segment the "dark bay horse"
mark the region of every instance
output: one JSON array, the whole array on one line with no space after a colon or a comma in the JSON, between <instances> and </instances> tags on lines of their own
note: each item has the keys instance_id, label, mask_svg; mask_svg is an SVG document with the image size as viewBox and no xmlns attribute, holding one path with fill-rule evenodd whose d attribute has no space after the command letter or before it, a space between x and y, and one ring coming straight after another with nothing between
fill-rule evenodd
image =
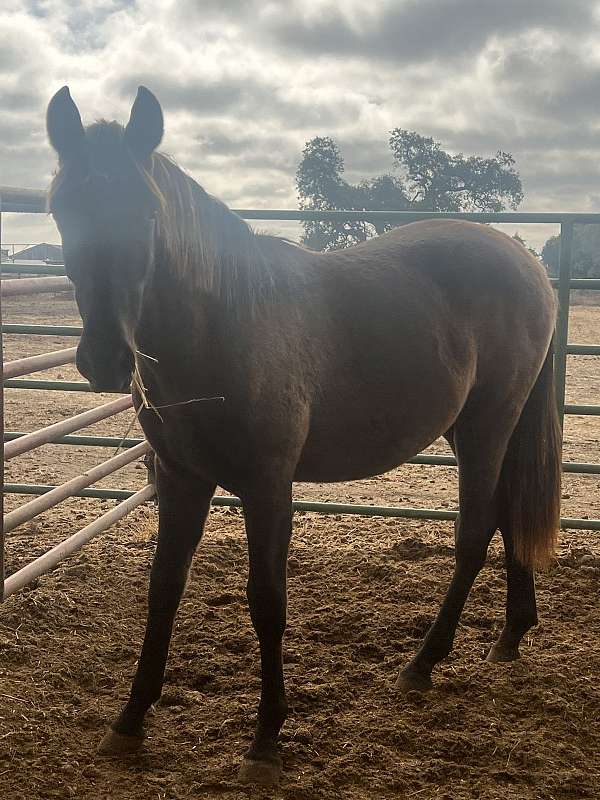
<instances>
[{"instance_id":1,"label":"dark bay horse","mask_svg":"<svg viewBox=\"0 0 600 800\"><path fill-rule=\"evenodd\" d=\"M277 780L280 768L277 740L287 710L282 665L282 642L286 621L286 563L292 525L292 481L344 481L380 474L406 461L442 435L450 442L459 463L460 515L456 527L456 566L445 600L419 651L401 673L397 685L405 690L430 688L432 668L450 652L460 614L495 531L500 529L505 545L508 589L505 627L488 657L491 661L515 660L522 635L537 621L533 569L551 560L559 521L560 439L553 389L552 339L556 301L543 268L521 245L488 226L457 221L428 221L407 225L351 249L321 255L279 238L257 234L156 149L163 135L163 115L157 99L140 86L127 126L99 121L85 129L66 86L49 103L46 128L61 164L50 191L50 207L62 236L66 269L74 284L84 327L77 355L78 368L96 390L125 390L131 383L145 434L155 450L159 514L159 538L151 574L147 628L130 698L102 741L104 753L131 752L141 745L144 714L160 696L173 621L217 484L242 499L249 550L248 602L260 646L262 685L256 732L241 769L242 780L269 783ZM194 402L207 397L221 397L223 402Z\"/></svg>"}]
</instances>

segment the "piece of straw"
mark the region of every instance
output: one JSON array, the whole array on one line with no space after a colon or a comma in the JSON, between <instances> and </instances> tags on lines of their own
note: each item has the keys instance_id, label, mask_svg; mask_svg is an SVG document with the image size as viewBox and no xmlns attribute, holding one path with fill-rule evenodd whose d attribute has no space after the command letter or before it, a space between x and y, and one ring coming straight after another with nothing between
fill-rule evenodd
<instances>
[{"instance_id":1,"label":"piece of straw","mask_svg":"<svg viewBox=\"0 0 600 800\"><path fill-rule=\"evenodd\" d=\"M138 408L134 417L116 449L115 454L119 452L125 440L138 419L142 407L152 410L164 424L164 420L158 409L168 408L202 402L225 402L225 396L216 396L197 398L160 405L155 405L148 397L148 391L144 384L140 373L137 359L137 355L144 357L158 364L158 359L148 355L136 349L135 352L136 355L132 380L133 384L139 393L142 399L142 405Z\"/></svg>"}]
</instances>

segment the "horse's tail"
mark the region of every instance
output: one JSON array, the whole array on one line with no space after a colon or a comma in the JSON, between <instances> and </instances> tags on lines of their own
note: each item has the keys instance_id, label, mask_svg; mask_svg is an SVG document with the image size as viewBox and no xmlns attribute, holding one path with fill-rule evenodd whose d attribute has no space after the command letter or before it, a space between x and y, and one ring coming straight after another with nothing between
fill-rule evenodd
<instances>
[{"instance_id":1,"label":"horse's tail","mask_svg":"<svg viewBox=\"0 0 600 800\"><path fill-rule=\"evenodd\" d=\"M556 404L554 385L553 350L551 346L510 440L501 473L499 498L502 505L502 517L511 534L514 555L521 564L530 568L543 568L551 562L555 551L560 518L561 474L561 433Z\"/></svg>"}]
</instances>

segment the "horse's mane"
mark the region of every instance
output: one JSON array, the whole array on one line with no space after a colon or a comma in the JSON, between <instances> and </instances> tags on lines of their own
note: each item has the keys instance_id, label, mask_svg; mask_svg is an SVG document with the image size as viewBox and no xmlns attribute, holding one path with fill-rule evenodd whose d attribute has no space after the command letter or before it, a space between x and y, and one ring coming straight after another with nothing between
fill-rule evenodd
<instances>
[{"instance_id":1,"label":"horse's mane","mask_svg":"<svg viewBox=\"0 0 600 800\"><path fill-rule=\"evenodd\" d=\"M253 309L274 298L275 285L279 287L278 295L287 283L291 269L297 273L305 250L282 238L255 233L250 226L223 203L209 194L166 154L154 152L147 167L134 162L143 180L158 201L157 228L157 257L173 277L187 283L191 289L205 291L229 305ZM123 154L123 128L120 124L101 121L87 128L86 135L94 151L98 148L102 163L100 173L108 172L115 168L114 154ZM50 200L65 181L68 166L62 164L51 185L49 195Z\"/></svg>"},{"instance_id":2,"label":"horse's mane","mask_svg":"<svg viewBox=\"0 0 600 800\"><path fill-rule=\"evenodd\" d=\"M162 153L154 153L149 171L144 170L147 183L159 201L158 228L158 241L168 268L173 276L193 282L194 287L205 291L229 304L242 302L253 306L270 298L274 284L273 266L261 245L262 236L257 236L247 223L230 210L225 204L210 195L171 159Z\"/></svg>"}]
</instances>

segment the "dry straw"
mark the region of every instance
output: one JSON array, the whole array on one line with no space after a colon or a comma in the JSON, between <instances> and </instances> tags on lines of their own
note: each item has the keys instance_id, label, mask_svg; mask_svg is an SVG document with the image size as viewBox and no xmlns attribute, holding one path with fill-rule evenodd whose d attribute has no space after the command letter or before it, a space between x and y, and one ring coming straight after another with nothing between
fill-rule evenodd
<instances>
[{"instance_id":1,"label":"dry straw","mask_svg":"<svg viewBox=\"0 0 600 800\"><path fill-rule=\"evenodd\" d=\"M221 395L208 397L196 398L159 405L155 405L150 399L148 395L148 391L144 383L139 369L138 356L141 356L158 364L158 359L135 349L135 358L134 369L132 375L132 385L138 392L142 400L142 404L138 408L134 417L123 436L115 451L116 455L122 447L125 440L131 431L139 417L142 408L151 409L164 424L164 419L159 409L169 408L188 405L203 402L225 402L225 397Z\"/></svg>"}]
</instances>

